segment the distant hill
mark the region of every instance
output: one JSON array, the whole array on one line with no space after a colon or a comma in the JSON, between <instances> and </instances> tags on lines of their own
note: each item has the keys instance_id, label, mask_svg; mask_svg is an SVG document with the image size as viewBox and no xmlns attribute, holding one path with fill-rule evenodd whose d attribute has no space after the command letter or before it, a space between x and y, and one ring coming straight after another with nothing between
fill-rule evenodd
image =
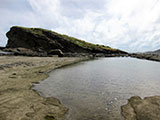
<instances>
[{"instance_id":1,"label":"distant hill","mask_svg":"<svg viewBox=\"0 0 160 120\"><path fill-rule=\"evenodd\" d=\"M125 54L127 53L123 51L118 49L114 49L108 46L94 44L80 40L76 38L61 34L57 33L56 32L40 28L28 28L16 26L13 26L7 34L6 34L8 38L8 42L6 48L14 49L17 48L24 48L30 51L39 52L43 53L44 52L47 54L53 53L53 50L59 50L63 52L64 53L87 53L91 54L95 53L112 54L112 53L117 54ZM19 51L24 49L18 49Z\"/></svg>"},{"instance_id":2,"label":"distant hill","mask_svg":"<svg viewBox=\"0 0 160 120\"><path fill-rule=\"evenodd\" d=\"M158 49L158 50L146 52L146 53L155 54L160 54L160 49Z\"/></svg>"},{"instance_id":3,"label":"distant hill","mask_svg":"<svg viewBox=\"0 0 160 120\"><path fill-rule=\"evenodd\" d=\"M153 52L158 53L160 54L160 49Z\"/></svg>"}]
</instances>

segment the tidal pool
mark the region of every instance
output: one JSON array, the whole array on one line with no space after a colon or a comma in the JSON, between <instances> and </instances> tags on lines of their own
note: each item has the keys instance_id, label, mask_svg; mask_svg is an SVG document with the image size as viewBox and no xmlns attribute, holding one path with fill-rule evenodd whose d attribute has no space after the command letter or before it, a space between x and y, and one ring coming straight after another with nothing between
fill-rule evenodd
<instances>
[{"instance_id":1,"label":"tidal pool","mask_svg":"<svg viewBox=\"0 0 160 120\"><path fill-rule=\"evenodd\" d=\"M121 113L121 106L127 103L127 99L128 99L132 96L141 96L142 98L148 96L160 95L160 63L151 61L135 59L136 58L123 58L101 58L94 60L82 62L69 66L54 70L50 73L50 77L45 80L40 82L40 84L36 84L33 89L37 90L42 96L47 97L55 97L61 100L61 102L69 108L69 112L67 116L66 115L66 120L123 120Z\"/></svg>"}]
</instances>

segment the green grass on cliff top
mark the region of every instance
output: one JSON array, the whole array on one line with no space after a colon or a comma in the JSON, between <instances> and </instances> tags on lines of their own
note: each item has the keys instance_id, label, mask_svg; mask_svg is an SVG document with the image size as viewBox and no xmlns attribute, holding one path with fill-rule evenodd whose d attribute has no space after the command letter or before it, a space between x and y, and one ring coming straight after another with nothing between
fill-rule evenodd
<instances>
[{"instance_id":1,"label":"green grass on cliff top","mask_svg":"<svg viewBox=\"0 0 160 120\"><path fill-rule=\"evenodd\" d=\"M122 50L111 48L112 47L97 44L93 44L85 41L83 40L78 39L73 37L67 36L69 35L60 34L50 30L39 28L29 28L17 26L14 26L14 27L23 29L34 34L40 35L44 36L43 31L50 32L62 38L69 40L75 44L81 47L86 48L102 49L104 49L110 51L120 51Z\"/></svg>"}]
</instances>

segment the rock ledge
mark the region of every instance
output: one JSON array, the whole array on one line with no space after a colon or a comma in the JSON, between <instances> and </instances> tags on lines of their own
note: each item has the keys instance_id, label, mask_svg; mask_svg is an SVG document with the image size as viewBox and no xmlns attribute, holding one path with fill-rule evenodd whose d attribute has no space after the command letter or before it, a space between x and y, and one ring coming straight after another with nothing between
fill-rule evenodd
<instances>
[{"instance_id":1,"label":"rock ledge","mask_svg":"<svg viewBox=\"0 0 160 120\"><path fill-rule=\"evenodd\" d=\"M122 107L122 115L124 116L125 120L160 120L160 96L146 97L143 99L142 99L138 96L133 96L135 97L132 97L128 100L128 104L123 106Z\"/></svg>"}]
</instances>

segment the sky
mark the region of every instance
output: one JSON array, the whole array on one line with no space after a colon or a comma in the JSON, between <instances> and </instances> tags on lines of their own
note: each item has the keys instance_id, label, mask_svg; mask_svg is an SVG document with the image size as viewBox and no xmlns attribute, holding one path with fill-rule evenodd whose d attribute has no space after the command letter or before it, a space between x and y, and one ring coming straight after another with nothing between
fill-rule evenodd
<instances>
[{"instance_id":1,"label":"sky","mask_svg":"<svg viewBox=\"0 0 160 120\"><path fill-rule=\"evenodd\" d=\"M130 52L139 52L150 51L160 49L160 0L0 0L0 46L5 46L7 43L7 38L5 34L9 30L11 26L39 27L52 30L59 33L65 34L93 43L97 44L101 44Z\"/></svg>"}]
</instances>

